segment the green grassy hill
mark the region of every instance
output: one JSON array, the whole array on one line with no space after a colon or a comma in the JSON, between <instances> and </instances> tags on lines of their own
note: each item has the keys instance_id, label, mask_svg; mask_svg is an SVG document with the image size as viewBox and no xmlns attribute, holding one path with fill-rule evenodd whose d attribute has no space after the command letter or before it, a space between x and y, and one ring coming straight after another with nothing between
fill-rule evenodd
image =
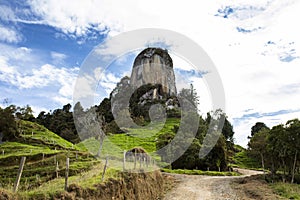
<instances>
[{"instance_id":1,"label":"green grassy hill","mask_svg":"<svg viewBox=\"0 0 300 200\"><path fill-rule=\"evenodd\" d=\"M259 170L261 166L260 167L260 163L256 160L250 157L248 154L247 150L239 145L234 145L235 151L232 161L233 162L232 166L235 167L243 168L248 169L257 169Z\"/></svg>"},{"instance_id":2,"label":"green grassy hill","mask_svg":"<svg viewBox=\"0 0 300 200\"><path fill-rule=\"evenodd\" d=\"M19 127L21 131L20 137L15 142L5 142L0 145L0 187L8 190L12 190L17 174L21 157L25 156L26 158L24 169L20 183L19 190L22 191L31 190L40 186L46 182L56 178L56 174L57 162L58 164L58 175L62 177L65 172L66 158L70 157L70 176L78 174L88 170L95 164L99 162L84 149L70 143L42 126L38 125L38 124L26 121L19 121Z\"/></svg>"},{"instance_id":3,"label":"green grassy hill","mask_svg":"<svg viewBox=\"0 0 300 200\"><path fill-rule=\"evenodd\" d=\"M168 118L165 124L162 123L150 125L136 129L127 129L126 133L118 134L111 134L106 137L104 141L101 153L102 158L106 157L107 155L114 159L118 160L122 160L123 156L124 150L128 150L137 147L141 147L145 149L157 162L160 162L160 157L155 154L156 150L156 141L159 135L163 134L161 133L171 132L175 125L179 125L181 119L173 118ZM90 138L76 145L76 148L82 149L87 148L89 152L93 155L97 155L100 146L100 142L94 138Z\"/></svg>"}]
</instances>

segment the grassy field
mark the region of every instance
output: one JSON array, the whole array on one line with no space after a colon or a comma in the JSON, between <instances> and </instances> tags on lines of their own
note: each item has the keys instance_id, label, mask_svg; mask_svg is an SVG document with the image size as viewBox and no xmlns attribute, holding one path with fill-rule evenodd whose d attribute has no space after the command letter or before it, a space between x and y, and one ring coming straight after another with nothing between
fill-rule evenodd
<instances>
[{"instance_id":1,"label":"grassy field","mask_svg":"<svg viewBox=\"0 0 300 200\"><path fill-rule=\"evenodd\" d=\"M174 125L179 125L181 119L168 119L164 125L162 124L149 125L145 127L142 127L138 129L128 129L126 133L118 134L114 134L110 135L105 139L101 153L104 156L108 155L117 158L123 158L123 151L131 149L134 147L142 147L150 154L156 151L156 141L158 136L163 133L168 132L172 132ZM77 148L82 149L87 148L91 154L96 155L98 152L101 143L94 138L90 138L76 145ZM157 158L157 155L151 155Z\"/></svg>"}]
</instances>

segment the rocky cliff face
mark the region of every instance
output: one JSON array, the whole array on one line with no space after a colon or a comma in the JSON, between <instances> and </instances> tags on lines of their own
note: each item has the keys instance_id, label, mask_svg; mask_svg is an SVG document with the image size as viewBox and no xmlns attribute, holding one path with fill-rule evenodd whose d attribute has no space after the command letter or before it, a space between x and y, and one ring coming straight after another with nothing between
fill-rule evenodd
<instances>
[{"instance_id":1,"label":"rocky cliff face","mask_svg":"<svg viewBox=\"0 0 300 200\"><path fill-rule=\"evenodd\" d=\"M167 51L159 48L147 48L140 53L135 59L133 67L130 81L130 85L134 88L138 88L142 86L148 84L161 84L163 92L169 95L176 95L177 93L175 83L175 77L173 69L173 64L172 60Z\"/></svg>"}]
</instances>

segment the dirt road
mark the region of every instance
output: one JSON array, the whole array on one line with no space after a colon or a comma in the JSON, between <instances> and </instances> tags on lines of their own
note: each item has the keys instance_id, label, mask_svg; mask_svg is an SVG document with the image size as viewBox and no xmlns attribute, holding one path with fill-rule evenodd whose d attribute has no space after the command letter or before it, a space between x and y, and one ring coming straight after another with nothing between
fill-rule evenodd
<instances>
[{"instance_id":1,"label":"dirt road","mask_svg":"<svg viewBox=\"0 0 300 200\"><path fill-rule=\"evenodd\" d=\"M172 175L180 182L177 186L167 193L164 200L217 200L222 200L229 199L227 200L244 199L239 197L236 191L232 188L230 183L234 180L257 174L261 174L263 172L250 170L240 169L235 169L244 175L237 177L229 176L208 176L186 175Z\"/></svg>"}]
</instances>

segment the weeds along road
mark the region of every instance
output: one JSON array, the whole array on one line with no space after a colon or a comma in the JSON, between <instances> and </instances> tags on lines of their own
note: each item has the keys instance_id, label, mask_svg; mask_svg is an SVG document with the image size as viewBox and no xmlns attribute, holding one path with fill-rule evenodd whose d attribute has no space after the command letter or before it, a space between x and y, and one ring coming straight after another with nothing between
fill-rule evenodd
<instances>
[{"instance_id":1,"label":"weeds along road","mask_svg":"<svg viewBox=\"0 0 300 200\"><path fill-rule=\"evenodd\" d=\"M244 175L236 177L232 176L210 176L194 175L190 175L168 174L175 177L179 182L172 190L168 192L164 198L164 200L224 200L233 200L244 199L238 196L237 192L231 188L232 181L241 178L262 173L261 171L257 171L242 169L235 169Z\"/></svg>"}]
</instances>

